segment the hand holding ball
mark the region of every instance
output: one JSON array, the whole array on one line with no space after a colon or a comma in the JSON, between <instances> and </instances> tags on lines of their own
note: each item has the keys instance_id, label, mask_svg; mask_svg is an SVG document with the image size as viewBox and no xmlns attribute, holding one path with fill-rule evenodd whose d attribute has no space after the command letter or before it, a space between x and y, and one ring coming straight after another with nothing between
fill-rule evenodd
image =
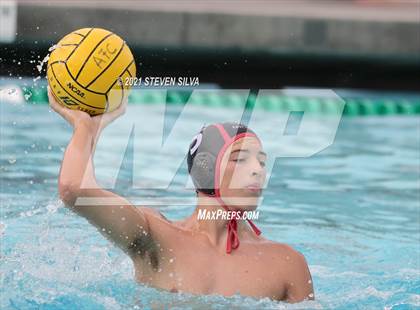
<instances>
[{"instance_id":1,"label":"hand holding ball","mask_svg":"<svg viewBox=\"0 0 420 310\"><path fill-rule=\"evenodd\" d=\"M128 78L136 76L136 68L133 56L129 48L123 40L115 34L106 30L98 28L83 28L69 34L59 41L49 58L47 70L47 77L52 94L58 102L67 108L81 110L93 116L113 111L119 107L123 101L127 99L128 93L130 87L129 83L124 83Z\"/></svg>"}]
</instances>

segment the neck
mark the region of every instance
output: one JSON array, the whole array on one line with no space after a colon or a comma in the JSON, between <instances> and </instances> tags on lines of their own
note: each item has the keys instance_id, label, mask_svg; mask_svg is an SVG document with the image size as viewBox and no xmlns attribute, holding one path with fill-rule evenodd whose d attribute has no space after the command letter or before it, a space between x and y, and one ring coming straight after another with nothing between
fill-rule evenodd
<instances>
[{"instance_id":1,"label":"neck","mask_svg":"<svg viewBox=\"0 0 420 310\"><path fill-rule=\"evenodd\" d=\"M211 214L219 210L224 211L226 210L222 205L220 201L215 198L206 196L200 193L198 197L197 206L193 213L187 221L192 230L206 235L210 242L215 246L219 246L224 249L226 248L227 226L229 220L219 217L215 219L199 219L199 213L204 214ZM238 219L238 232L243 230L243 221Z\"/></svg>"}]
</instances>

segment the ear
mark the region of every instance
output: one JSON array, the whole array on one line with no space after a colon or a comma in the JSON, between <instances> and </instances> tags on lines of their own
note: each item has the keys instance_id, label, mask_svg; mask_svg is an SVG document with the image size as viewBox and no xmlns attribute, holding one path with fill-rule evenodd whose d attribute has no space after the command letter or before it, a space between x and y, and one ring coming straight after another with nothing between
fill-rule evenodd
<instances>
[{"instance_id":1,"label":"ear","mask_svg":"<svg viewBox=\"0 0 420 310\"><path fill-rule=\"evenodd\" d=\"M200 152L194 157L193 162L191 169L190 174L194 183L195 187L200 190L203 189L214 189L214 175L215 171L214 171L216 159L214 155L208 152Z\"/></svg>"}]
</instances>

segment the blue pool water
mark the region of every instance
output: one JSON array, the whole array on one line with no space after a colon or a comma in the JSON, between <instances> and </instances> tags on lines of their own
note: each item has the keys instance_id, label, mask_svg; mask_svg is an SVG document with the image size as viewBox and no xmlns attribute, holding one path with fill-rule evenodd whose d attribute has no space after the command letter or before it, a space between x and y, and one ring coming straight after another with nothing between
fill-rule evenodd
<instances>
[{"instance_id":1,"label":"blue pool water","mask_svg":"<svg viewBox=\"0 0 420 310\"><path fill-rule=\"evenodd\" d=\"M1 149L0 160L1 182L1 281L0 308L6 309L128 309L170 308L175 309L299 309L303 308L318 309L414 309L420 307L420 212L419 175L420 117L371 117L342 119L334 143L328 148L308 158L279 158L276 163L260 209L260 217L257 223L267 238L289 244L304 253L313 277L316 300L295 305L238 296L227 298L219 296L195 296L187 294L174 294L134 283L131 261L108 242L85 221L63 207L57 196L57 178L64 149L71 134L70 128L56 114L48 112L48 105L8 104L1 102ZM193 206L158 207L168 218L179 219L193 212ZM184 190L182 181L187 174L184 166L171 188L171 195L182 197L193 197L193 192ZM134 117L157 106L129 106L129 116ZM116 191L125 196L134 195L122 178ZM184 130L192 136L200 126L191 118L191 126ZM168 111L168 119L175 118L179 108L171 107ZM106 163L98 169L98 175L104 177L108 173ZM166 163L153 168L156 175L163 174ZM269 155L275 139L263 142ZM268 124L274 114L262 115ZM185 152L187 145L180 145L178 152ZM216 113L202 108L201 113ZM231 111L216 111L226 115ZM151 125L151 135L157 134Z\"/></svg>"}]
</instances>

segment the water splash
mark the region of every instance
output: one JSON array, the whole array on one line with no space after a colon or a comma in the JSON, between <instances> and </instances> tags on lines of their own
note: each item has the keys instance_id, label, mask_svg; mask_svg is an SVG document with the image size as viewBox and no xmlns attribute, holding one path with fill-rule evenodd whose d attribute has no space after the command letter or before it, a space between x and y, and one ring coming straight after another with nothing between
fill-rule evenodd
<instances>
[{"instance_id":1,"label":"water splash","mask_svg":"<svg viewBox=\"0 0 420 310\"><path fill-rule=\"evenodd\" d=\"M46 208L48 212L48 214L53 214L53 213L57 212L57 210L61 207L59 203L53 204L55 203L51 203L46 206Z\"/></svg>"},{"instance_id":2,"label":"water splash","mask_svg":"<svg viewBox=\"0 0 420 310\"><path fill-rule=\"evenodd\" d=\"M40 64L36 66L39 73L41 73L44 65L45 64L48 62L50 55L50 53L48 53L44 58L43 60L38 63Z\"/></svg>"},{"instance_id":3,"label":"water splash","mask_svg":"<svg viewBox=\"0 0 420 310\"><path fill-rule=\"evenodd\" d=\"M59 47L59 45L55 44L49 48L48 51L51 52Z\"/></svg>"},{"instance_id":4,"label":"water splash","mask_svg":"<svg viewBox=\"0 0 420 310\"><path fill-rule=\"evenodd\" d=\"M44 57L42 61L39 61L39 64L37 65L36 66L39 73L43 73L42 72L44 65L44 64L48 63L49 58L52 51L53 51L59 47L60 47L59 45L55 44L48 48L48 54ZM40 79L41 79L41 76L37 76L37 77L33 79L33 82L35 82Z\"/></svg>"}]
</instances>

